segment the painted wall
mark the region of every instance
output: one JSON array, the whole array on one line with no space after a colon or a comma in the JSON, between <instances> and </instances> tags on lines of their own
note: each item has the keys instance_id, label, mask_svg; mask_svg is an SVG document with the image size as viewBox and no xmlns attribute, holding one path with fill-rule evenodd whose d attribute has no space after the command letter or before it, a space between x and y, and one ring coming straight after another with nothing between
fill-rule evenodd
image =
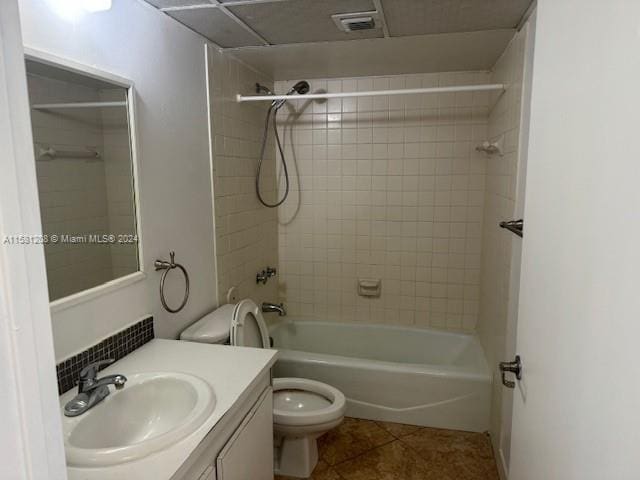
<instances>
[{"instance_id":1,"label":"painted wall","mask_svg":"<svg viewBox=\"0 0 640 480\"><path fill-rule=\"evenodd\" d=\"M484 202L485 155L475 151L476 145L486 140L489 96L486 92L471 93L330 99L326 103L298 100L291 111L282 115L283 129L293 184L293 194L279 212L279 244L281 295L292 315L313 319L350 322L357 321L470 331L475 329L478 310L482 222ZM312 91L359 91L483 83L489 80L487 72L451 73L311 81ZM357 295L358 278L382 280L381 298L365 298ZM277 92L286 92L294 80L276 83Z\"/></svg>"},{"instance_id":2,"label":"painted wall","mask_svg":"<svg viewBox=\"0 0 640 480\"><path fill-rule=\"evenodd\" d=\"M266 285L256 285L256 274L267 266L278 267L277 232L277 210L265 207L259 203L255 190L256 167L263 136L264 123L268 103L236 103L235 96L240 92L247 94L254 93L256 81L273 90L273 81L230 56L208 47L209 97L212 121L213 155L213 174L215 198L215 223L218 297L221 303L226 303L227 292L232 287L236 287L236 299L251 298L256 302L269 301L274 302L278 299L277 279L270 279ZM261 185L266 197L272 202L275 194L275 148L273 134L269 133Z\"/></svg>"},{"instance_id":3,"label":"painted wall","mask_svg":"<svg viewBox=\"0 0 640 480\"><path fill-rule=\"evenodd\" d=\"M505 474L508 462L509 438L501 442L501 437L510 433L503 431L503 415L511 415L509 402L502 403L503 395L512 393L505 392L497 366L498 362L509 359L512 352L508 345L508 330L516 326L515 313L511 319L510 314L517 311L518 291L518 278L513 276L513 268L519 269L521 239L509 232L498 227L500 221L521 218L524 183L519 181L523 173L522 157L520 147L525 59L529 29L528 24L513 39L494 67L491 78L491 83L503 83L508 85L507 91L498 98L489 116L488 128L491 141L497 141L502 145L504 156L490 155L487 160L483 239L482 264L478 334L494 377L492 399L490 431L499 466Z\"/></svg>"},{"instance_id":4,"label":"painted wall","mask_svg":"<svg viewBox=\"0 0 640 480\"><path fill-rule=\"evenodd\" d=\"M110 11L70 18L56 12L54 7L66 3L47 0L20 0L24 44L28 47L44 51L130 79L135 83L137 99L137 118L139 153L139 182L142 225L142 248L145 279L127 287L53 314L53 326L57 360L62 359L146 315L151 314L155 317L157 335L174 338L183 328L216 305L212 194L208 133L204 39L142 1L114 0ZM177 261L184 264L191 276L191 296L186 308L173 316L162 309L158 294L159 274L152 269L155 258L167 258L169 250L175 250ZM178 275L171 275L168 284L168 301L177 303L182 295L183 284Z\"/></svg>"}]
</instances>

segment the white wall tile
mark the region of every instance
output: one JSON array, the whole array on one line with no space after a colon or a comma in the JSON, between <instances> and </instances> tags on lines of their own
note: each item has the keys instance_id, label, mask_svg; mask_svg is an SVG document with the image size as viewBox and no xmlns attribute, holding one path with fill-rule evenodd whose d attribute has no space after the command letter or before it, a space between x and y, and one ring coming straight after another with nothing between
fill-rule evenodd
<instances>
[{"instance_id":1,"label":"white wall tile","mask_svg":"<svg viewBox=\"0 0 640 480\"><path fill-rule=\"evenodd\" d=\"M472 136L476 138L486 134L492 142L503 138L504 156L487 156L483 212L484 222L481 228L479 223L475 224L476 234L481 235L483 245L481 259L480 289L468 293L479 296L479 306L469 305L469 309L478 308L478 333L490 366L504 359L505 341L510 290L511 252L512 242L522 241L512 234L497 227L500 221L513 219L515 208L515 183L517 176L519 156L518 143L520 128L521 99L524 64L524 54L527 28L516 35L493 69L491 83L506 83L510 87L499 98L493 97L494 104L490 110L488 124L474 124ZM500 439L502 386L496 372L494 380L491 432L493 440ZM491 96L477 94L474 99L483 102ZM473 251L473 246L468 245L469 251ZM478 197L473 204L480 202Z\"/></svg>"},{"instance_id":2,"label":"white wall tile","mask_svg":"<svg viewBox=\"0 0 640 480\"><path fill-rule=\"evenodd\" d=\"M360 321L471 331L475 329L479 298L481 241L480 228L483 215L486 160L475 152L475 139L486 131L488 97L468 95L424 95L339 99L329 100L327 111L318 112L312 103L282 122L284 130L297 132L285 147L293 175L300 174L300 184L296 183L292 197L280 210L279 236L280 284L281 299L287 303L291 315L313 319L349 322ZM332 91L357 91L486 82L489 74L482 72L466 72L462 74L435 74L310 81L313 89L323 84ZM382 279L382 296L377 300L357 296L357 278L373 277ZM277 92L287 91L291 81L275 83ZM473 114L472 108L484 108L485 115ZM312 156L304 149L313 142Z\"/></svg>"},{"instance_id":3,"label":"white wall tile","mask_svg":"<svg viewBox=\"0 0 640 480\"><path fill-rule=\"evenodd\" d=\"M238 90L246 93L253 92L257 81L273 90L273 83L225 54L215 51L210 66L210 88L213 93L211 112L213 120L212 132L216 147L213 160L214 199L218 297L221 303L226 303L226 294L230 287L237 287L238 299L250 298L259 303L265 301L278 301L277 280L271 279L266 285L256 284L256 273L268 266L276 267L278 263L277 209L270 209L261 205L256 196L254 182L267 108L265 104L239 104L234 100ZM317 112L321 115L311 115L302 122L307 128L295 132L295 143L301 146L300 152L303 158L312 158L309 151L302 147L315 145L326 148L328 137L326 129L326 108L312 107L307 113ZM276 198L275 143L272 132L268 138L261 184L264 197L273 204ZM316 130L310 129L320 119L324 120L323 128ZM327 183L326 177L317 177L318 188ZM312 182L317 178L311 177Z\"/></svg>"}]
</instances>

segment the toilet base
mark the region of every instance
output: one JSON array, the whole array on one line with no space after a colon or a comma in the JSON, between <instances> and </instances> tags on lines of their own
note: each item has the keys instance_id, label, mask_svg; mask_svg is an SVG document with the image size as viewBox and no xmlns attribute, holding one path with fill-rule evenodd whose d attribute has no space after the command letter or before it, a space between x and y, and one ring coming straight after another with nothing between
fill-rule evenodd
<instances>
[{"instance_id":1,"label":"toilet base","mask_svg":"<svg viewBox=\"0 0 640 480\"><path fill-rule=\"evenodd\" d=\"M277 436L275 444L275 474L301 478L309 478L318 462L317 434L300 437L291 437Z\"/></svg>"}]
</instances>

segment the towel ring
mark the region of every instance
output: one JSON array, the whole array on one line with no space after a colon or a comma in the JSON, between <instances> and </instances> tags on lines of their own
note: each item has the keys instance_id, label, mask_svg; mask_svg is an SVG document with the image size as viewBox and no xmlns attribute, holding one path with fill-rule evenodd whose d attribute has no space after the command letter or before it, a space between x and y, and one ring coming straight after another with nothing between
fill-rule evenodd
<instances>
[{"instance_id":1,"label":"towel ring","mask_svg":"<svg viewBox=\"0 0 640 480\"><path fill-rule=\"evenodd\" d=\"M160 288L159 288L161 303L165 310L171 313L176 313L182 310L188 301L189 295L189 288L190 284L189 280L189 276L185 268L181 264L175 263L175 252L170 250L170 261L158 260L154 261L155 271L164 270L160 280ZM177 268L181 270L185 278L185 294L182 303L175 309L170 308L166 301L164 293L164 288L166 277L169 271L174 269Z\"/></svg>"}]
</instances>

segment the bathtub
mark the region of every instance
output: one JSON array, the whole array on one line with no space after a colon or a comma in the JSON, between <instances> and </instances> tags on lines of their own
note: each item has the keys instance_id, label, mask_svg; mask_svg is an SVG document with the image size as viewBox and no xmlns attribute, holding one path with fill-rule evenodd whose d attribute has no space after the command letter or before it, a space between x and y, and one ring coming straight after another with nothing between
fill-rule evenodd
<instances>
[{"instance_id":1,"label":"bathtub","mask_svg":"<svg viewBox=\"0 0 640 480\"><path fill-rule=\"evenodd\" d=\"M324 382L340 389L347 397L347 415L352 417L451 429L481 432L488 429L492 378L481 346L476 336L431 330L378 325L289 320L273 326L269 331L275 346L280 353L275 369L275 377L302 377Z\"/></svg>"}]
</instances>

